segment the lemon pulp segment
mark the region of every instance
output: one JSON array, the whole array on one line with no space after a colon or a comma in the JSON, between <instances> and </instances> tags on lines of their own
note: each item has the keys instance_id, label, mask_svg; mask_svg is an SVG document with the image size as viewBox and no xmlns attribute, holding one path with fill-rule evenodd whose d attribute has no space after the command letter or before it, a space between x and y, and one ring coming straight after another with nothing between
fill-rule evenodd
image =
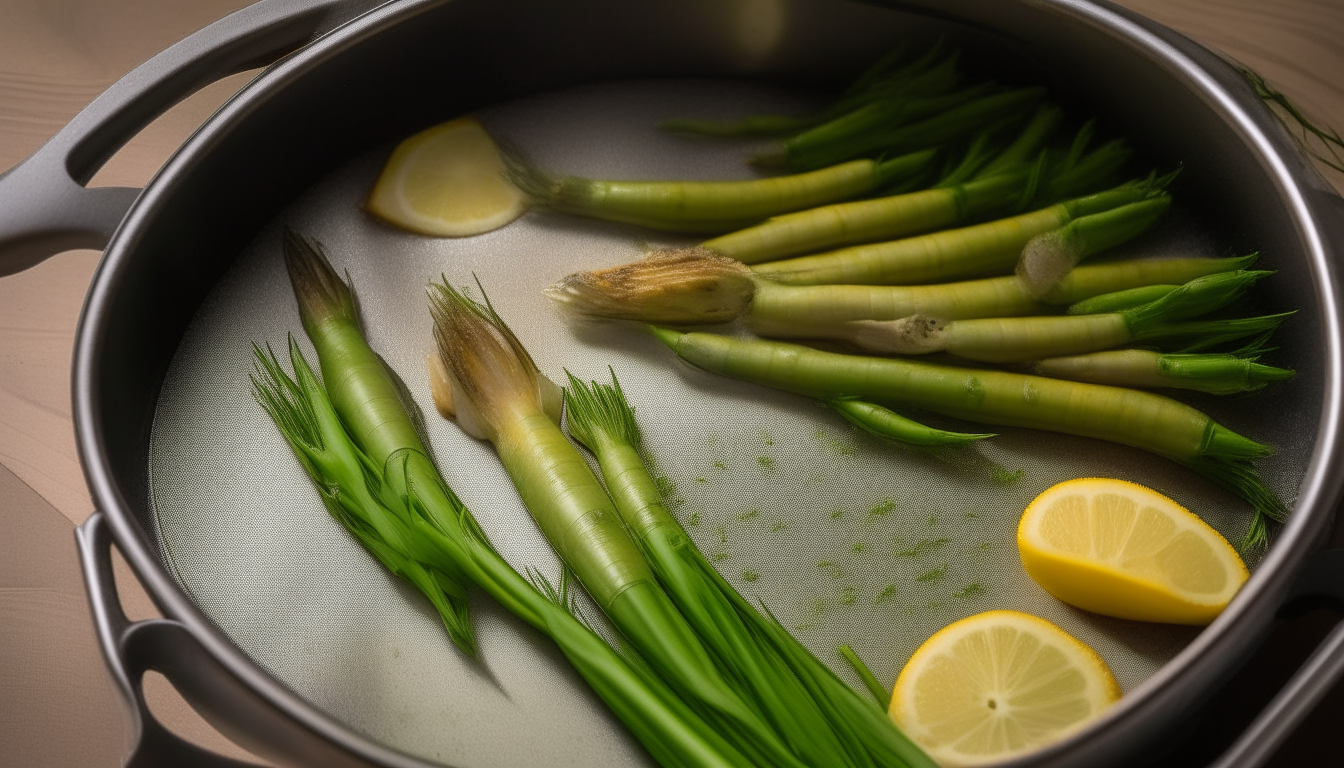
<instances>
[{"instance_id":1,"label":"lemon pulp segment","mask_svg":"<svg viewBox=\"0 0 1344 768\"><path fill-rule=\"evenodd\" d=\"M1105 615L1128 619L1197 625L1207 624L1221 612L1249 575L1243 561L1223 537L1188 510L1157 491L1126 481L1102 478L1085 478L1064 482L1046 490L1026 508L1018 528L1019 553L1027 573L1050 594L1074 606Z\"/></svg>"},{"instance_id":2,"label":"lemon pulp segment","mask_svg":"<svg viewBox=\"0 0 1344 768\"><path fill-rule=\"evenodd\" d=\"M1120 697L1119 688L1103 660L1090 648L1048 621L1021 612L1000 610L974 615L945 627L920 646L900 673L893 691L890 714L903 730L943 766L969 766L1004 759L1051 743L1081 727Z\"/></svg>"},{"instance_id":3,"label":"lemon pulp segment","mask_svg":"<svg viewBox=\"0 0 1344 768\"><path fill-rule=\"evenodd\" d=\"M460 118L428 128L408 138L396 147L375 184L366 204L367 210L391 224L420 234L458 237L480 234L503 226L518 217L526 208L525 195L505 177L505 165L497 146L481 125L473 118Z\"/></svg>"}]
</instances>

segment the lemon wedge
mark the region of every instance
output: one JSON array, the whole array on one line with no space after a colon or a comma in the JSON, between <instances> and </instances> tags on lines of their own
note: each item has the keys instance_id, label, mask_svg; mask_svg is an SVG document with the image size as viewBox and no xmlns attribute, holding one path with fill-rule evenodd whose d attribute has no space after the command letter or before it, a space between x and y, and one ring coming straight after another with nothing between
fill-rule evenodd
<instances>
[{"instance_id":1,"label":"lemon wedge","mask_svg":"<svg viewBox=\"0 0 1344 768\"><path fill-rule=\"evenodd\" d=\"M898 676L891 699L890 716L907 734L943 766L971 766L1000 760L1047 745L1082 727L1120 697L1120 690L1104 661L1090 648L1048 621L1017 611L995 610L962 619L937 632L917 649Z\"/></svg>"},{"instance_id":2,"label":"lemon wedge","mask_svg":"<svg viewBox=\"0 0 1344 768\"><path fill-rule=\"evenodd\" d=\"M460 118L428 128L408 138L396 147L375 184L366 204L367 210L390 224L421 234L442 237L459 237L480 234L506 225L524 212L527 206L524 194L505 177L505 165L497 146L478 121L471 118Z\"/></svg>"},{"instance_id":3,"label":"lemon wedge","mask_svg":"<svg viewBox=\"0 0 1344 768\"><path fill-rule=\"evenodd\" d=\"M1064 602L1089 611L1119 618L1203 626L1219 614L1249 576L1239 555L1221 535L1175 501L1144 486L1116 479L1084 478L1058 484L1041 493L1025 510L1018 528L1018 550L1027 573L1046 590Z\"/></svg>"}]
</instances>

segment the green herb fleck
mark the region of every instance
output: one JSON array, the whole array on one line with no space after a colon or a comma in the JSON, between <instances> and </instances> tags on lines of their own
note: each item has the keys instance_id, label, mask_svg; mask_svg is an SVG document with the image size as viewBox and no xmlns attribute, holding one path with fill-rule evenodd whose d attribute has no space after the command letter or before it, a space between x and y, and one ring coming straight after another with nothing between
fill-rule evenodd
<instances>
[{"instance_id":1,"label":"green herb fleck","mask_svg":"<svg viewBox=\"0 0 1344 768\"><path fill-rule=\"evenodd\" d=\"M830 517L833 519L839 519L845 514L845 510L842 508L837 508L830 513Z\"/></svg>"},{"instance_id":2,"label":"green herb fleck","mask_svg":"<svg viewBox=\"0 0 1344 768\"><path fill-rule=\"evenodd\" d=\"M987 542L982 542L978 545L978 549L982 551L988 551L994 548L994 543L986 541Z\"/></svg>"},{"instance_id":3,"label":"green herb fleck","mask_svg":"<svg viewBox=\"0 0 1344 768\"><path fill-rule=\"evenodd\" d=\"M737 519L740 521L745 521L750 520L759 516L760 510L756 508L752 508L737 515Z\"/></svg>"},{"instance_id":4,"label":"green herb fleck","mask_svg":"<svg viewBox=\"0 0 1344 768\"><path fill-rule=\"evenodd\" d=\"M874 604L879 604L890 601L895 596L897 589L895 584L888 584L879 592L874 601Z\"/></svg>"},{"instance_id":5,"label":"green herb fleck","mask_svg":"<svg viewBox=\"0 0 1344 768\"><path fill-rule=\"evenodd\" d=\"M712 465L715 469L726 470L728 465L720 461L715 461Z\"/></svg>"},{"instance_id":6,"label":"green herb fleck","mask_svg":"<svg viewBox=\"0 0 1344 768\"><path fill-rule=\"evenodd\" d=\"M844 605L852 605L856 602L857 596L857 589L853 587L844 587L839 592L839 602Z\"/></svg>"},{"instance_id":7,"label":"green herb fleck","mask_svg":"<svg viewBox=\"0 0 1344 768\"><path fill-rule=\"evenodd\" d=\"M927 519L927 525L931 527L938 525L938 517L936 513L931 513Z\"/></svg>"},{"instance_id":8,"label":"green herb fleck","mask_svg":"<svg viewBox=\"0 0 1344 768\"><path fill-rule=\"evenodd\" d=\"M929 584L936 583L942 580L947 571L949 565L945 564L941 566L931 569L916 577L916 581Z\"/></svg>"},{"instance_id":9,"label":"green herb fleck","mask_svg":"<svg viewBox=\"0 0 1344 768\"><path fill-rule=\"evenodd\" d=\"M953 596L960 599L965 599L979 595L984 591L984 586L979 583L972 583L967 585L963 588L953 593Z\"/></svg>"},{"instance_id":10,"label":"green herb fleck","mask_svg":"<svg viewBox=\"0 0 1344 768\"><path fill-rule=\"evenodd\" d=\"M943 537L935 539L922 539L908 549L895 552L893 556L915 558L927 553L941 548L950 542L950 539Z\"/></svg>"},{"instance_id":11,"label":"green herb fleck","mask_svg":"<svg viewBox=\"0 0 1344 768\"><path fill-rule=\"evenodd\" d=\"M728 553L723 551L717 551L711 555L710 559L714 562L721 562L726 560L730 557Z\"/></svg>"},{"instance_id":12,"label":"green herb fleck","mask_svg":"<svg viewBox=\"0 0 1344 768\"><path fill-rule=\"evenodd\" d=\"M852 545L852 551L855 553L861 553L865 551L867 547L866 543L862 542L857 542Z\"/></svg>"},{"instance_id":13,"label":"green herb fleck","mask_svg":"<svg viewBox=\"0 0 1344 768\"><path fill-rule=\"evenodd\" d=\"M968 519L980 519L980 514L976 512L972 511L965 511L964 516Z\"/></svg>"},{"instance_id":14,"label":"green herb fleck","mask_svg":"<svg viewBox=\"0 0 1344 768\"><path fill-rule=\"evenodd\" d=\"M884 516L895 510L895 501L891 498L887 498L869 508L869 514L873 516Z\"/></svg>"},{"instance_id":15,"label":"green herb fleck","mask_svg":"<svg viewBox=\"0 0 1344 768\"><path fill-rule=\"evenodd\" d=\"M997 467L991 470L990 475L992 481L1000 485L1011 485L1016 483L1023 479L1024 475L1024 470L1020 468L1012 471L1002 468Z\"/></svg>"},{"instance_id":16,"label":"green herb fleck","mask_svg":"<svg viewBox=\"0 0 1344 768\"><path fill-rule=\"evenodd\" d=\"M820 598L815 600L811 607L811 615L818 616L825 612L827 608L827 604L825 600Z\"/></svg>"},{"instance_id":17,"label":"green herb fleck","mask_svg":"<svg viewBox=\"0 0 1344 768\"><path fill-rule=\"evenodd\" d=\"M727 543L728 539L726 534L726 530L724 526L718 526L714 531L720 542L721 543Z\"/></svg>"},{"instance_id":18,"label":"green herb fleck","mask_svg":"<svg viewBox=\"0 0 1344 768\"><path fill-rule=\"evenodd\" d=\"M702 484L707 482L706 478L702 477L696 477L695 480L698 483L702 483Z\"/></svg>"},{"instance_id":19,"label":"green herb fleck","mask_svg":"<svg viewBox=\"0 0 1344 768\"><path fill-rule=\"evenodd\" d=\"M661 475L654 478L655 485L660 495L665 498L672 496L676 493L676 483L665 475Z\"/></svg>"},{"instance_id":20,"label":"green herb fleck","mask_svg":"<svg viewBox=\"0 0 1344 768\"><path fill-rule=\"evenodd\" d=\"M698 526L701 521L701 517L698 511L691 514L688 521L688 525L693 526Z\"/></svg>"},{"instance_id":21,"label":"green herb fleck","mask_svg":"<svg viewBox=\"0 0 1344 768\"><path fill-rule=\"evenodd\" d=\"M825 445L829 450L840 455L853 455L857 453L857 445L852 442L843 441L839 439L831 437L823 429L819 429L814 432L814 437Z\"/></svg>"},{"instance_id":22,"label":"green herb fleck","mask_svg":"<svg viewBox=\"0 0 1344 768\"><path fill-rule=\"evenodd\" d=\"M755 582L759 579L760 575L758 572L751 570L744 570L742 573L742 578L748 582Z\"/></svg>"},{"instance_id":23,"label":"green herb fleck","mask_svg":"<svg viewBox=\"0 0 1344 768\"><path fill-rule=\"evenodd\" d=\"M775 462L772 457L765 455L761 455L757 457L757 463L768 472L773 471L775 467Z\"/></svg>"},{"instance_id":24,"label":"green herb fleck","mask_svg":"<svg viewBox=\"0 0 1344 768\"><path fill-rule=\"evenodd\" d=\"M817 562L817 568L830 568L834 567L834 562L829 560L825 560Z\"/></svg>"},{"instance_id":25,"label":"green herb fleck","mask_svg":"<svg viewBox=\"0 0 1344 768\"><path fill-rule=\"evenodd\" d=\"M765 445L770 446L774 446L774 441L773 437L771 433L767 431L762 431L761 435Z\"/></svg>"},{"instance_id":26,"label":"green herb fleck","mask_svg":"<svg viewBox=\"0 0 1344 768\"><path fill-rule=\"evenodd\" d=\"M770 530L775 532L782 531L788 528L787 522L781 521L777 521L773 523Z\"/></svg>"}]
</instances>

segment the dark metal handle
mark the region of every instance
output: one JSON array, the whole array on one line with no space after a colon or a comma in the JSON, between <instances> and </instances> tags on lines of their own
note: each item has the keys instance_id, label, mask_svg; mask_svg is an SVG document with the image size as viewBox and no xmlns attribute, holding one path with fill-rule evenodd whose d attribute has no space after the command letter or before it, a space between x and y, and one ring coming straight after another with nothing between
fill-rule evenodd
<instances>
[{"instance_id":1,"label":"dark metal handle","mask_svg":"<svg viewBox=\"0 0 1344 768\"><path fill-rule=\"evenodd\" d=\"M152 668L167 672L172 680L174 670L164 668L201 663L200 656L207 656L182 625L173 621L158 619L131 623L122 609L116 592L110 554L111 536L102 514L96 513L75 531L97 636L114 682L128 708L131 721L133 749L125 764L126 768L164 768L189 765L204 768L259 768L255 765L210 753L172 734L153 717L143 696L142 681L144 672ZM171 653L164 654L165 647L172 649Z\"/></svg>"},{"instance_id":2,"label":"dark metal handle","mask_svg":"<svg viewBox=\"0 0 1344 768\"><path fill-rule=\"evenodd\" d=\"M251 687L232 672L207 649L208 645L185 624L168 618L130 622L122 609L116 591L111 559L112 533L108 522L101 513L94 513L75 533L98 640L111 676L129 711L133 747L124 768L260 768L254 764L216 755L179 738L156 721L143 698L142 679L148 669L162 673L194 708L224 735L255 754L285 765L320 766L327 768L369 768L373 765L423 764L375 747L373 757L357 755L352 745L331 737L332 723L303 722L281 710Z\"/></svg>"},{"instance_id":3,"label":"dark metal handle","mask_svg":"<svg viewBox=\"0 0 1344 768\"><path fill-rule=\"evenodd\" d=\"M21 271L60 251L77 248L103 249L140 190L121 187L87 189L83 187L116 150L163 111L199 89L223 77L272 62L385 0L263 0L191 35L145 62L107 89L31 156L0 176L0 277Z\"/></svg>"},{"instance_id":4,"label":"dark metal handle","mask_svg":"<svg viewBox=\"0 0 1344 768\"><path fill-rule=\"evenodd\" d=\"M1340 621L1321 642L1313 653L1239 738L1210 768L1256 768L1264 764L1322 698L1344 674L1344 621ZM1294 597L1324 597L1344 604L1344 549L1333 549L1316 553L1306 565L1294 591Z\"/></svg>"}]
</instances>

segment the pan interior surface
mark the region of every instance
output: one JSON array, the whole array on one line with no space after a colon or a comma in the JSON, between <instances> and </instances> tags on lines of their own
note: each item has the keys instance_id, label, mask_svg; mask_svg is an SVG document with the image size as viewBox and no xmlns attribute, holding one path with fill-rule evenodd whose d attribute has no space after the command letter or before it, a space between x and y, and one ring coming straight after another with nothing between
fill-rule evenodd
<instances>
[{"instance_id":1,"label":"pan interior surface","mask_svg":"<svg viewBox=\"0 0 1344 768\"><path fill-rule=\"evenodd\" d=\"M952 621L989 609L1014 608L1049 619L1099 652L1126 692L1151 675L1196 635L1197 629L1106 619L1059 604L1025 576L1014 545L1018 516L1035 494L1060 481L1085 476L1120 477L1173 496L1235 543L1245 531L1251 513L1244 503L1172 462L1137 450L1074 437L1015 429L958 454L933 456L877 441L812 401L691 370L635 325L571 321L540 292L567 273L633 261L648 247L688 242L627 227L535 211L496 232L466 239L430 239L393 230L362 212L361 205L386 156L386 148L348 163L311 188L260 233L208 296L184 336L165 379L153 424L149 477L157 536L171 573L211 620L257 663L323 711L379 742L430 761L462 766L647 764L649 759L545 640L484 598L474 603L481 659L468 661L451 644L431 607L369 557L324 510L316 492L251 392L252 342L282 351L291 333L312 360L280 257L280 232L286 225L321 240L338 270L347 270L358 293L369 341L408 385L426 416L433 450L446 480L468 504L503 555L521 571L530 565L554 580L560 564L532 522L491 449L434 414L424 360L434 350L424 288L439 276L479 297L478 282L548 376L604 380L613 367L638 415L671 505L701 549L745 596L761 602L850 684L861 685L835 651L848 643L888 685L920 642ZM478 113L487 126L549 170L597 178L747 179L750 142L705 142L658 132L657 121L678 116L719 117L805 108L806 95L749 82L666 80L584 86L494 106ZM1125 255L1226 255L1195 217L1178 213L1157 232L1126 247ZM1248 404L1182 397L1233 429L1259 439L1280 394L1272 390ZM1306 429L1263 468L1272 487L1289 501L1304 468L1312 433Z\"/></svg>"}]
</instances>

